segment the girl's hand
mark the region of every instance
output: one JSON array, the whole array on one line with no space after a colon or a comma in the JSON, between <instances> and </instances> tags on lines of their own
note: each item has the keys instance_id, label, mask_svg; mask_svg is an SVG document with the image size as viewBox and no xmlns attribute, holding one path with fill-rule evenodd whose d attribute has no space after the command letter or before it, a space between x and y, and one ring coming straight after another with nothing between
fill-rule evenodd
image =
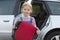
<instances>
[{"instance_id":1,"label":"girl's hand","mask_svg":"<svg viewBox=\"0 0 60 40\"><path fill-rule=\"evenodd\" d=\"M13 29L17 29L17 27L13 25Z\"/></svg>"},{"instance_id":2,"label":"girl's hand","mask_svg":"<svg viewBox=\"0 0 60 40\"><path fill-rule=\"evenodd\" d=\"M12 28L13 29L16 27L13 25Z\"/></svg>"},{"instance_id":3,"label":"girl's hand","mask_svg":"<svg viewBox=\"0 0 60 40\"><path fill-rule=\"evenodd\" d=\"M36 31L37 35L40 35L40 30L38 30Z\"/></svg>"}]
</instances>

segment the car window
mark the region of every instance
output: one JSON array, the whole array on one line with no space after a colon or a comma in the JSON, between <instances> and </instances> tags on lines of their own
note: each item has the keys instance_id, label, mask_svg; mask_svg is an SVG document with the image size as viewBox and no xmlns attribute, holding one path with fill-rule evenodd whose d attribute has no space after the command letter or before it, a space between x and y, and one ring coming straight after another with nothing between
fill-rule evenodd
<instances>
[{"instance_id":1,"label":"car window","mask_svg":"<svg viewBox=\"0 0 60 40\"><path fill-rule=\"evenodd\" d=\"M13 13L14 8L16 0L0 0L0 15L12 15Z\"/></svg>"},{"instance_id":2,"label":"car window","mask_svg":"<svg viewBox=\"0 0 60 40\"><path fill-rule=\"evenodd\" d=\"M55 15L60 15L60 2L47 2L48 6L49 7L52 14Z\"/></svg>"},{"instance_id":3,"label":"car window","mask_svg":"<svg viewBox=\"0 0 60 40\"><path fill-rule=\"evenodd\" d=\"M31 2L33 9L33 10L31 14L31 16L33 16L35 18L36 24L39 28L40 29L42 29L43 28L46 23L45 19L46 20L48 19L46 19L48 15L47 16L48 13L46 8L43 2L33 1L32 0L32 4ZM25 1L20 1L19 9L17 10L19 10L18 13L19 15L21 11L21 6L24 2ZM43 27L41 26L43 25ZM43 23L44 23L45 24L43 24Z\"/></svg>"},{"instance_id":4,"label":"car window","mask_svg":"<svg viewBox=\"0 0 60 40\"><path fill-rule=\"evenodd\" d=\"M42 4L37 2L32 2L33 12L32 11L31 16L37 16L37 14L41 12L43 9ZM21 5L25 2L21 1L23 2L19 2L22 4L18 7L20 7L19 10L20 13L21 11Z\"/></svg>"},{"instance_id":5,"label":"car window","mask_svg":"<svg viewBox=\"0 0 60 40\"><path fill-rule=\"evenodd\" d=\"M41 5L36 2L37 3L32 3L33 11L31 14L32 16L36 16L37 14L41 12Z\"/></svg>"}]
</instances>

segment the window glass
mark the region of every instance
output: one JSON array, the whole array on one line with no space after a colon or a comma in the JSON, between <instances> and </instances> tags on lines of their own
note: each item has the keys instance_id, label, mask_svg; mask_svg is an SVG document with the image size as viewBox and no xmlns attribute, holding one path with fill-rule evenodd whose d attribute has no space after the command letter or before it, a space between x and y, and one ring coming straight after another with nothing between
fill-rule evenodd
<instances>
[{"instance_id":1,"label":"window glass","mask_svg":"<svg viewBox=\"0 0 60 40\"><path fill-rule=\"evenodd\" d=\"M0 15L12 15L13 13L14 8L16 0L0 0Z\"/></svg>"},{"instance_id":2,"label":"window glass","mask_svg":"<svg viewBox=\"0 0 60 40\"><path fill-rule=\"evenodd\" d=\"M47 2L48 6L50 9L52 14L55 15L59 15L60 13L60 2Z\"/></svg>"}]
</instances>

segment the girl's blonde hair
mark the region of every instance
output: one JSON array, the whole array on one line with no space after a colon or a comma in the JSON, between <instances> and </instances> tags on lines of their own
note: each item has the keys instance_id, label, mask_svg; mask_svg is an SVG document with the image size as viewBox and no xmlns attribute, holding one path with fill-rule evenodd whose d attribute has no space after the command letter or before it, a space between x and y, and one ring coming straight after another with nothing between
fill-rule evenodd
<instances>
[{"instance_id":1,"label":"girl's blonde hair","mask_svg":"<svg viewBox=\"0 0 60 40\"><path fill-rule=\"evenodd\" d=\"M32 4L28 3L29 2L24 2L21 7L21 11L22 9L22 8L26 6L30 7L31 11L32 14Z\"/></svg>"}]
</instances>

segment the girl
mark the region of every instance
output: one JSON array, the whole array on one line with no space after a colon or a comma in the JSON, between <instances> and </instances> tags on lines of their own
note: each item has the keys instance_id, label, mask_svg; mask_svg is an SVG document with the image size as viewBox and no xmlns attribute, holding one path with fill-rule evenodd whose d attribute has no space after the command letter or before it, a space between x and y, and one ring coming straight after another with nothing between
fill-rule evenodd
<instances>
[{"instance_id":1,"label":"girl","mask_svg":"<svg viewBox=\"0 0 60 40\"><path fill-rule=\"evenodd\" d=\"M36 25L34 17L31 17L30 15L32 12L32 5L30 3L26 2L24 2L21 8L21 14L18 15L15 19L14 23L14 27L15 29L15 25L17 21L23 21L27 22L31 24L35 27L36 27L37 31L36 29L36 32L39 36L40 32L39 28L36 26Z\"/></svg>"}]
</instances>

